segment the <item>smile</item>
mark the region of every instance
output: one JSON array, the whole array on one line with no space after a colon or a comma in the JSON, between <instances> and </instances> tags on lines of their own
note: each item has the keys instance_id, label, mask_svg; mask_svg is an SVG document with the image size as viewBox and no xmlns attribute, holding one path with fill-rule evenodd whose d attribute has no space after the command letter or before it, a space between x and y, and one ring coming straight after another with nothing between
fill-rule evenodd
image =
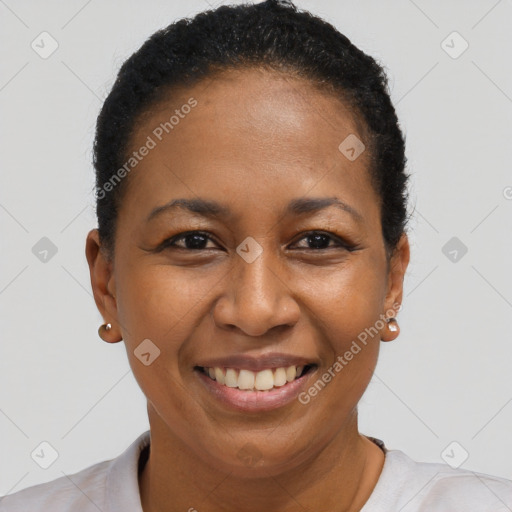
<instances>
[{"instance_id":1,"label":"smile","mask_svg":"<svg viewBox=\"0 0 512 512\"><path fill-rule=\"evenodd\" d=\"M311 369L313 365L297 366L292 365L287 367L269 368L257 372L245 369L213 367L198 367L199 370L217 383L230 388L238 388L239 390L254 391L268 391L285 386L299 378Z\"/></svg>"},{"instance_id":2,"label":"smile","mask_svg":"<svg viewBox=\"0 0 512 512\"><path fill-rule=\"evenodd\" d=\"M246 413L258 413L275 410L298 401L298 396L307 386L308 381L313 378L318 368L317 364L307 364L283 366L278 366L274 363L272 368L265 368L262 361L254 364L254 369L242 368L237 368L232 360L233 366L216 366L221 362L208 366L195 366L194 373L199 379L202 388L207 394L207 401L235 411Z\"/></svg>"}]
</instances>

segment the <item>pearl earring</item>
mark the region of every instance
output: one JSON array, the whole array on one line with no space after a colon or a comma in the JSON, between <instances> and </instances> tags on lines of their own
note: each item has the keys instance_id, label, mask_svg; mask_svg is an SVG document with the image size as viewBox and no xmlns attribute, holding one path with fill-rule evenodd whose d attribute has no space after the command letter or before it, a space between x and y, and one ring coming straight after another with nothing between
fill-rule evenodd
<instances>
[{"instance_id":1,"label":"pearl earring","mask_svg":"<svg viewBox=\"0 0 512 512\"><path fill-rule=\"evenodd\" d=\"M108 341L105 339L105 335L112 327L110 323L105 323L107 324L103 324L99 327L98 332L99 337L105 341Z\"/></svg>"}]
</instances>

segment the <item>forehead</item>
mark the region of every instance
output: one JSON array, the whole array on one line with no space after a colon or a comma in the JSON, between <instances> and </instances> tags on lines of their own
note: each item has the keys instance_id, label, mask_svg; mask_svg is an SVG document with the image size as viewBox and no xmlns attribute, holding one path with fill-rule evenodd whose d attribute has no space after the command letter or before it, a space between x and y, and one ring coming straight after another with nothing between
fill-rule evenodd
<instances>
[{"instance_id":1,"label":"forehead","mask_svg":"<svg viewBox=\"0 0 512 512\"><path fill-rule=\"evenodd\" d=\"M240 147L245 139L246 144L263 143L269 148L278 144L286 144L290 151L303 152L297 147L305 138L310 142L304 150L320 150L325 151L327 143L337 149L341 136L353 133L364 139L364 124L348 102L343 100L341 93L328 92L326 86L322 89L311 81L288 74L263 68L248 68L244 69L230 69L217 72L190 88L181 88L169 91L167 97L147 110L135 123L135 138L142 138L159 124L170 120L171 115L181 109L193 98L198 104L190 114L186 113L187 123L182 123L182 115L178 121L182 126L178 129L177 124L172 127L172 135L177 136L188 128L198 129L203 134L208 133L210 139L214 136L227 144L236 139L236 146Z\"/></svg>"},{"instance_id":2,"label":"forehead","mask_svg":"<svg viewBox=\"0 0 512 512\"><path fill-rule=\"evenodd\" d=\"M333 95L322 91L305 80L269 70L251 68L226 71L206 79L187 89L176 90L138 119L130 145L130 151L135 151L151 139L155 145L129 176L132 199L139 204L147 200L150 190L153 196L152 205L169 201L171 192L188 191L189 196L215 192L228 201L240 196L251 197L262 207L268 200L269 207L276 201L279 191L283 199L304 195L310 190L316 195L332 195L335 188L357 200L367 200L372 191L368 173L369 155L365 150L353 161L339 149L347 138L364 141L365 137L361 124L349 105Z\"/></svg>"}]
</instances>

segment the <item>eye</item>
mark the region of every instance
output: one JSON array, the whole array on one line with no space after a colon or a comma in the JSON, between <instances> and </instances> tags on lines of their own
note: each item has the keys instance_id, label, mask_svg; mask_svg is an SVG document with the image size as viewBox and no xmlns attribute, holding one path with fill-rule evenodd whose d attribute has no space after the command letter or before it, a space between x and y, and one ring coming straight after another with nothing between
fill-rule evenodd
<instances>
[{"instance_id":1,"label":"eye","mask_svg":"<svg viewBox=\"0 0 512 512\"><path fill-rule=\"evenodd\" d=\"M200 231L188 231L190 232L181 233L162 242L157 249L157 251L162 250L169 247L188 250L207 250L208 248L204 246L207 240L213 240L207 233ZM184 240L184 246L179 245L175 242Z\"/></svg>"},{"instance_id":2,"label":"eye","mask_svg":"<svg viewBox=\"0 0 512 512\"><path fill-rule=\"evenodd\" d=\"M343 240L339 237L331 233L319 231L312 231L305 234L299 241L306 240L311 247L309 248L317 251L335 248L344 248L350 251L354 250L356 247ZM335 242L335 245L329 246L330 242Z\"/></svg>"},{"instance_id":3,"label":"eye","mask_svg":"<svg viewBox=\"0 0 512 512\"><path fill-rule=\"evenodd\" d=\"M208 233L200 231L189 231L177 235L163 241L156 250L159 251L169 248L181 249L193 251L207 250L211 248L204 246L210 241L216 243L212 237L210 237ZM316 251L337 248L343 248L350 251L356 250L355 246L343 240L339 237L331 233L319 231L312 231L305 234L299 241L306 240L309 247L299 247L299 249L308 249ZM181 241L183 245L177 245ZM330 244L334 241L334 245Z\"/></svg>"}]
</instances>

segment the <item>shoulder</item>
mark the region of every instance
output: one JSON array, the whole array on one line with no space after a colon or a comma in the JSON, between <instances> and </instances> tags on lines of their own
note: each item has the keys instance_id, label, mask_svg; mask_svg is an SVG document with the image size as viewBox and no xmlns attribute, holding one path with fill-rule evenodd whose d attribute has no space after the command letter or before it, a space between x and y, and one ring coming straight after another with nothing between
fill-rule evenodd
<instances>
[{"instance_id":1,"label":"shoulder","mask_svg":"<svg viewBox=\"0 0 512 512\"><path fill-rule=\"evenodd\" d=\"M0 498L0 512L92 512L118 510L125 512L142 512L138 483L138 470L142 452L148 453L150 442L150 430L142 434L122 453L116 458L100 462L73 474L63 476L49 482L38 484Z\"/></svg>"},{"instance_id":2,"label":"shoulder","mask_svg":"<svg viewBox=\"0 0 512 512\"><path fill-rule=\"evenodd\" d=\"M512 480L460 468L452 468L448 464L436 463L418 462L412 459L400 450L387 450L385 463L382 473L376 488L381 484L380 492L386 492L389 498L394 500L393 506L398 506L402 512L419 512L424 511L449 512L456 510L472 510L480 512L510 512L512 508Z\"/></svg>"},{"instance_id":3,"label":"shoulder","mask_svg":"<svg viewBox=\"0 0 512 512\"><path fill-rule=\"evenodd\" d=\"M37 512L42 511L69 512L79 510L85 512L93 511L98 512L105 500L106 476L112 461L103 461L70 475L66 475L45 483L35 485L0 498L0 512Z\"/></svg>"}]
</instances>

